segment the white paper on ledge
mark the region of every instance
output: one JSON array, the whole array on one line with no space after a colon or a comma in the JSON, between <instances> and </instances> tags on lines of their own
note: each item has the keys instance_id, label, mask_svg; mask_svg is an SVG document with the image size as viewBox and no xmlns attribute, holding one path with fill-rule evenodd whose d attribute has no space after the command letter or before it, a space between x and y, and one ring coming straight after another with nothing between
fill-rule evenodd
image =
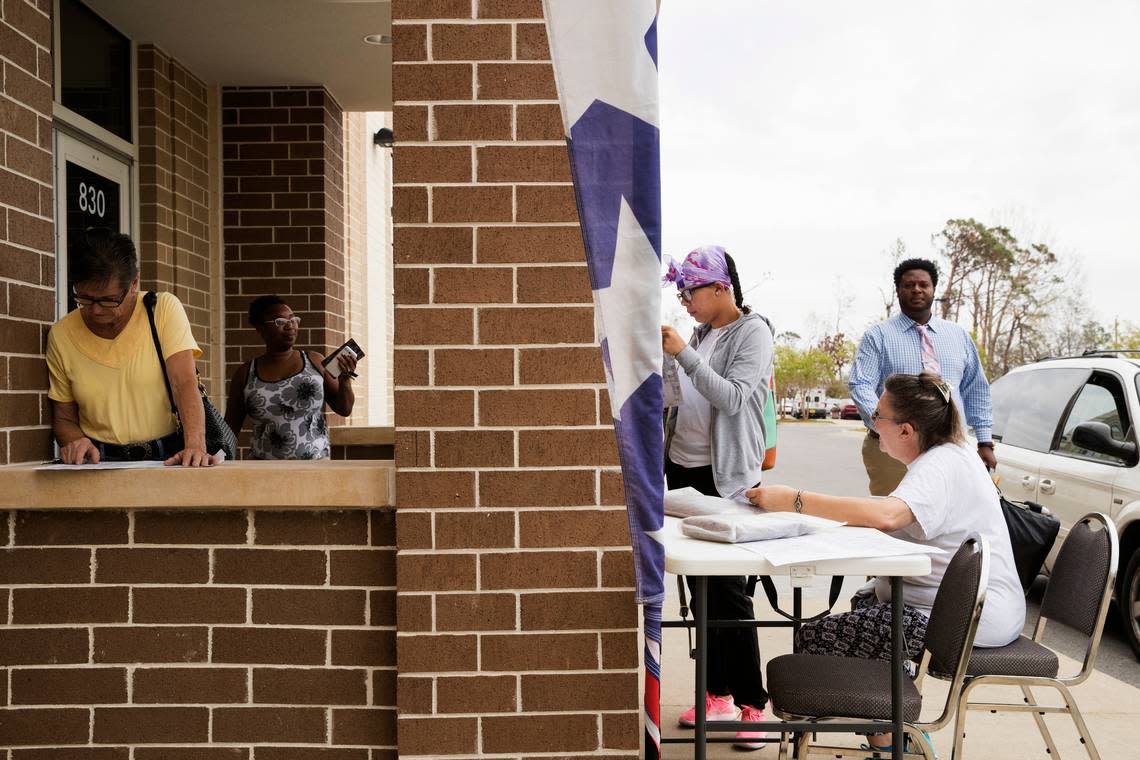
<instances>
[{"instance_id":1,"label":"white paper on ledge","mask_svg":"<svg viewBox=\"0 0 1140 760\"><path fill-rule=\"evenodd\" d=\"M101 462L94 464L87 463L83 464L64 464L60 463L40 465L34 469L42 471L51 471L55 470L66 471L76 471L115 470L160 468L164 466L162 460L143 460L141 461L123 461Z\"/></svg>"},{"instance_id":2,"label":"white paper on ledge","mask_svg":"<svg viewBox=\"0 0 1140 760\"><path fill-rule=\"evenodd\" d=\"M102 462L94 464L87 463L83 464L68 464L58 463L38 465L35 469L39 471L74 471L116 470L161 468L165 466L163 460L143 460L139 461L120 461ZM226 460L225 451L220 448L214 456L213 466L221 465Z\"/></svg>"},{"instance_id":3,"label":"white paper on ledge","mask_svg":"<svg viewBox=\"0 0 1140 760\"><path fill-rule=\"evenodd\" d=\"M790 538L736 544L741 548L762 556L770 563L776 566L807 563L832 559L849 559L867 557L899 556L924 553L931 554L940 554L945 552L938 548L895 538L873 528L846 526L838 529L822 531Z\"/></svg>"}]
</instances>

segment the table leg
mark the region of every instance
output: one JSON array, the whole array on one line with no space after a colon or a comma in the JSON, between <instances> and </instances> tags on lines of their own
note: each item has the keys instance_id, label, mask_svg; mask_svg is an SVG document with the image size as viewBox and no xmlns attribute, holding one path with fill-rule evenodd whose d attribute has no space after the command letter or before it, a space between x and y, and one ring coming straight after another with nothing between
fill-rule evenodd
<instances>
[{"instance_id":1,"label":"table leg","mask_svg":"<svg viewBox=\"0 0 1140 760\"><path fill-rule=\"evenodd\" d=\"M901 577L891 576L892 610L891 681L892 715L894 730L892 741L892 760L903 760L903 752L905 741L903 706L903 687L904 669L903 646L903 593Z\"/></svg>"},{"instance_id":2,"label":"table leg","mask_svg":"<svg viewBox=\"0 0 1140 760\"><path fill-rule=\"evenodd\" d=\"M708 581L707 576L696 576L694 579L693 608L696 644L695 695L694 760L706 760L706 723L707 719L706 704L708 656L707 615L707 595Z\"/></svg>"}]
</instances>

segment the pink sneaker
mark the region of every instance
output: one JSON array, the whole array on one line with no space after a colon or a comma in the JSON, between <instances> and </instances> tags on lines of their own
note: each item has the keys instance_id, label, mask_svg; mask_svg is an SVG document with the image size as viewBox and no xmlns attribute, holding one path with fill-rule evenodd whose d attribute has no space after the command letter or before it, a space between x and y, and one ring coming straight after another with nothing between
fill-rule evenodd
<instances>
[{"instance_id":1,"label":"pink sneaker","mask_svg":"<svg viewBox=\"0 0 1140 760\"><path fill-rule=\"evenodd\" d=\"M736 734L736 741L733 745L736 749L753 750L760 749L765 745L759 741L766 736L766 732L760 731L741 731ZM765 710L748 705L743 705L739 721L761 722L766 720Z\"/></svg>"},{"instance_id":2,"label":"pink sneaker","mask_svg":"<svg viewBox=\"0 0 1140 760\"><path fill-rule=\"evenodd\" d=\"M732 695L722 697L706 693L706 720L710 721L719 720L736 720L737 712ZM695 706L690 708L679 716L678 724L683 727L693 727L695 723L695 716L696 712Z\"/></svg>"}]
</instances>

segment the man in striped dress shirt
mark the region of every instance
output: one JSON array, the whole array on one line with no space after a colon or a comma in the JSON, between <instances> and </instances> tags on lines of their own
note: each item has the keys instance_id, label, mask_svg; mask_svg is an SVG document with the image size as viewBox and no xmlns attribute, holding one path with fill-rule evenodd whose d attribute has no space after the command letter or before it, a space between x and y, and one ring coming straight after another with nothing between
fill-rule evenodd
<instances>
[{"instance_id":1,"label":"man in striped dress shirt","mask_svg":"<svg viewBox=\"0 0 1140 760\"><path fill-rule=\"evenodd\" d=\"M917 374L924 370L935 372L947 382L978 442L978 454L989 469L996 467L992 438L992 408L990 388L975 345L970 335L960 325L931 316L938 275L936 264L924 259L909 259L900 263L893 272L900 313L871 327L864 335L857 350L848 382L852 397L869 431L861 449L872 495L887 496L895 489L906 472L906 467L880 450L878 436L871 418L888 376L895 373Z\"/></svg>"}]
</instances>

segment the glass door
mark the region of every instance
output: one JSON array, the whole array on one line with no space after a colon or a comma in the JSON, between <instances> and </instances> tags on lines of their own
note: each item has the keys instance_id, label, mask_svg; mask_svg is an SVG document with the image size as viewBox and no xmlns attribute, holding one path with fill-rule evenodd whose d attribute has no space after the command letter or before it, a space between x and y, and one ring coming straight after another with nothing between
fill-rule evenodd
<instances>
[{"instance_id":1,"label":"glass door","mask_svg":"<svg viewBox=\"0 0 1140 760\"><path fill-rule=\"evenodd\" d=\"M111 154L95 148L67 134L56 131L55 167L57 252L56 261L57 319L74 308L68 285L68 253L70 241L90 227L103 227L129 234L131 230L131 173L129 164Z\"/></svg>"}]
</instances>

